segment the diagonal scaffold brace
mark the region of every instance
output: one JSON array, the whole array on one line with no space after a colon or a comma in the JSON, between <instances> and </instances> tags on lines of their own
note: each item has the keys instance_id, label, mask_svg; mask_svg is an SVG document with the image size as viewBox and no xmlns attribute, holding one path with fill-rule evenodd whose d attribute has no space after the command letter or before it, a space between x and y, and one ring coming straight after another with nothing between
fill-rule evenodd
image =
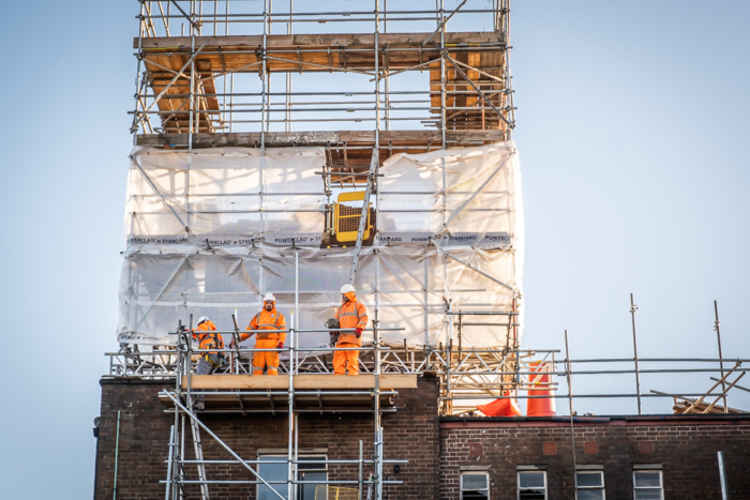
<instances>
[{"instance_id":1,"label":"diagonal scaffold brace","mask_svg":"<svg viewBox=\"0 0 750 500\"><path fill-rule=\"evenodd\" d=\"M160 395L168 397L172 401L174 405L188 415L192 422L205 431L241 465L253 474L257 480L261 481L266 486L279 498L284 500L284 497L253 468L249 465L231 448L225 443L201 421L197 417L194 413L182 404L175 395L165 390L161 391Z\"/></svg>"},{"instance_id":2,"label":"diagonal scaffold brace","mask_svg":"<svg viewBox=\"0 0 750 500\"><path fill-rule=\"evenodd\" d=\"M369 207L371 195L373 191L379 165L379 153L378 148L373 148L373 151L367 177L367 187L366 187L362 210L360 216L357 239L355 245L351 271L350 276L350 283L355 283L358 270L359 260L366 223L369 212Z\"/></svg>"}]
</instances>

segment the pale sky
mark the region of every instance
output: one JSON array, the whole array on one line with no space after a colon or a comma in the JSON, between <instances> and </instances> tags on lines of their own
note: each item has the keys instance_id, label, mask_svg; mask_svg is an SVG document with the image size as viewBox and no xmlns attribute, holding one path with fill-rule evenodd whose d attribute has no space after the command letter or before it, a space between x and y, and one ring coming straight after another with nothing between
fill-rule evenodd
<instances>
[{"instance_id":1,"label":"pale sky","mask_svg":"<svg viewBox=\"0 0 750 500\"><path fill-rule=\"evenodd\" d=\"M746 24L750 11L747 1L615 1L513 1L513 70L518 124L514 137L521 154L526 218L526 347L562 348L562 330L568 328L573 357L626 357L632 355L627 293L636 292L640 355L645 356L716 357L712 300L719 299L724 353L729 357L750 357L746 313L750 297L750 267L747 262L750 173L747 168L748 89L750 41ZM1 298L6 339L1 363L5 386L0 423L0 495L4 498L89 498L93 487L95 441L91 432L93 418L99 414L99 377L108 369L103 352L116 349L115 325L127 159L132 142L128 130L136 64L131 47L138 2L55 2L39 0L5 4L1 37L6 70L2 94L5 195L1 198L3 274L7 279ZM652 375L642 378L642 390L701 392L710 386L709 373L698 376ZM573 381L576 393L633 391L632 377L582 377ZM583 400L575 404L579 412L634 413L633 401ZM730 394L730 405L750 410L750 394L737 391ZM669 411L667 402L648 401L646 411Z\"/></svg>"}]
</instances>

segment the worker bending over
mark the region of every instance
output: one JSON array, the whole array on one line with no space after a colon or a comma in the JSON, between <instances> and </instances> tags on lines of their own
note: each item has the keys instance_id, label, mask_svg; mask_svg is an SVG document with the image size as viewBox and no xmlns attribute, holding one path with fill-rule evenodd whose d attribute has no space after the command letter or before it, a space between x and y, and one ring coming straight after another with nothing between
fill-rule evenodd
<instances>
[{"instance_id":1,"label":"worker bending over","mask_svg":"<svg viewBox=\"0 0 750 500\"><path fill-rule=\"evenodd\" d=\"M206 316L202 316L198 320L197 328L192 331L193 339L198 341L199 345L199 349L224 349L224 344L222 335L216 332L217 329L214 323ZM209 374L221 367L223 359L223 355L215 351L213 352L202 352L196 372L198 374Z\"/></svg>"},{"instance_id":2,"label":"worker bending over","mask_svg":"<svg viewBox=\"0 0 750 500\"><path fill-rule=\"evenodd\" d=\"M336 341L336 347L343 348L356 348L361 346L361 338L362 332L367 326L368 318L365 306L357 300L354 287L348 283L341 287L342 303L337 309L335 317L338 321L341 329L355 331L341 331ZM348 375L359 375L359 351L349 351L335 350L333 356L333 362L334 374L341 375L345 374L348 369Z\"/></svg>"},{"instance_id":3,"label":"worker bending over","mask_svg":"<svg viewBox=\"0 0 750 500\"><path fill-rule=\"evenodd\" d=\"M254 316L248 326L246 330L272 330L268 332L261 331L256 333L256 341L255 348L260 349L283 348L287 332L277 330L286 330L286 323L284 315L276 310L276 297L271 293L265 293L263 300L263 309ZM279 357L279 351L261 351L253 353L253 375L261 375L266 368L268 375L278 375ZM251 333L241 333L240 342L250 337Z\"/></svg>"}]
</instances>

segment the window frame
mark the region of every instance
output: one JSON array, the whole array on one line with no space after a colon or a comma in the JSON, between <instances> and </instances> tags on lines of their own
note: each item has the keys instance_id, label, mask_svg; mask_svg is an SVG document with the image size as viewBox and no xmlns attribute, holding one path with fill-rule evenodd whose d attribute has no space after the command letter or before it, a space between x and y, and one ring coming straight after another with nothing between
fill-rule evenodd
<instances>
[{"instance_id":1,"label":"window frame","mask_svg":"<svg viewBox=\"0 0 750 500\"><path fill-rule=\"evenodd\" d=\"M461 470L459 478L459 499L463 500L464 486L464 477L468 475L480 475L485 477L486 481L487 500L491 500L491 492L490 479L489 472L485 470Z\"/></svg>"},{"instance_id":2,"label":"window frame","mask_svg":"<svg viewBox=\"0 0 750 500\"><path fill-rule=\"evenodd\" d=\"M575 496L576 500L578 500L578 494L579 490L596 490L602 492L602 500L606 500L606 484L605 479L604 472L603 468L599 467L593 467L589 468L577 468L575 475L575 481L574 485L575 489ZM578 474L593 474L598 473L601 479L601 486L578 486Z\"/></svg>"},{"instance_id":3,"label":"window frame","mask_svg":"<svg viewBox=\"0 0 750 500\"><path fill-rule=\"evenodd\" d=\"M305 451L299 454L297 458L302 460L309 459L319 459L319 463L323 465L323 468L317 469L311 469L303 470L298 463L296 472L297 480L300 481L300 472L321 472L325 473L326 481L328 480L328 457L326 452ZM270 450L268 451L258 451L257 456L258 461L257 468L259 473L263 458L275 460L287 460L288 454ZM261 488L266 486L259 481L256 485L256 498L260 498ZM279 491L282 495L286 495L288 489L284 486L283 491ZM298 497L305 485L298 486ZM281 484L273 484L274 489L284 485ZM287 476L285 475L285 481Z\"/></svg>"},{"instance_id":4,"label":"window frame","mask_svg":"<svg viewBox=\"0 0 750 500\"><path fill-rule=\"evenodd\" d=\"M634 466L632 472L633 499L637 500L637 490L659 490L659 500L665 500L664 491L664 486L663 469L659 466ZM659 486L657 487L650 486L646 487L636 485L636 474L640 472L649 472L658 474L659 482Z\"/></svg>"},{"instance_id":5,"label":"window frame","mask_svg":"<svg viewBox=\"0 0 750 500\"><path fill-rule=\"evenodd\" d=\"M517 468L516 473L516 496L517 500L521 500L522 488L520 484L520 474L532 472L541 473L543 478L543 484L544 500L548 500L549 496L548 489L549 491L549 486L547 476L547 470L533 466L522 466ZM524 487L523 491L538 491L541 489L537 487Z\"/></svg>"}]
</instances>

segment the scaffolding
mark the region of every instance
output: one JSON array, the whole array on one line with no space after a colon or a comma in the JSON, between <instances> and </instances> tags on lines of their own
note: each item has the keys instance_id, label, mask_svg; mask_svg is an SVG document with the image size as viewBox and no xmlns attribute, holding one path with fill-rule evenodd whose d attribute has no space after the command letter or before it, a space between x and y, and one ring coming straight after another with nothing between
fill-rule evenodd
<instances>
[{"instance_id":1,"label":"scaffolding","mask_svg":"<svg viewBox=\"0 0 750 500\"><path fill-rule=\"evenodd\" d=\"M322 3L308 0L139 0L134 48L137 64L132 122L131 187L135 185L125 218L128 241L122 277L120 350L109 354L109 376L175 380L174 388L159 395L175 414L168 445L165 499L182 498L188 485L199 486L202 499L210 498L210 487L228 482L211 477L212 466L241 466L252 478L232 480L233 484L264 485L274 498L297 498L300 488L315 486L315 498L382 498L384 486L401 482L384 478L382 465L406 463L383 455L382 414L398 410L391 402L401 389L416 388L416 377L430 373L439 379L439 415L473 415L479 403L500 398L567 398L573 428L574 401L590 398L634 399L641 415L643 398L672 398L681 412L731 412L725 397L745 372L740 359L726 372L719 337L719 358L643 358L638 356L634 298L630 299L634 357L571 359L565 332L565 350L521 349L522 323L521 236L520 187L511 134L516 122L510 63L510 0L413 0L407 4L374 0L368 5L338 0ZM361 374L355 384L330 375L331 347L300 338L328 337L328 330L311 328L338 296L330 287L301 289L303 267L314 265L327 241L323 230L311 230L310 217L332 220L333 196L356 189L361 208L348 210L351 245L324 253L337 280L361 285L373 318L360 351ZM357 466L357 478L308 482L299 472L322 460L300 457L298 420L300 414L328 412L372 414L372 457L364 457L362 440L355 458L324 459L323 464ZM220 312L227 326L231 309L235 325L216 334L235 336L237 317L260 307L262 294L272 288L291 317L287 348L259 349L243 346L205 351L194 348L190 336L193 313ZM287 414L287 449L270 462L287 468L286 480L269 482L258 472L262 460L240 456L205 423L202 415L229 414ZM720 373L708 393L642 391L642 373ZM635 378L635 391L580 393L572 391L576 376L622 375ZM435 183L410 190L396 188L388 175L404 171L406 163L437 166ZM271 175L287 181L273 163L320 177L319 189L267 188ZM251 376L250 355L257 350L280 352L280 376ZM219 350L228 361L218 375L194 375L195 357ZM491 165L467 164L464 170L481 178L468 188L466 178L450 180L451 162L494 155ZM558 392L558 380L544 384L549 395L522 394L539 388L538 364L567 384L567 394ZM201 437L214 439L232 459L204 458ZM297 224L274 234L268 227L287 216ZM232 190L217 177L255 181ZM494 300L470 301L459 298L491 291ZM178 318L187 326L167 334L166 322ZM425 216L404 229L397 220L416 214ZM295 155L308 157L305 168L290 167ZM485 225L505 217L510 221L500 231ZM210 295L209 284L215 277L225 288ZM606 365L601 370L573 368L588 363ZM218 177L210 172L213 163L226 166ZM397 225L391 232L381 223L390 217ZM690 362L701 365L684 368L671 365ZM188 458L187 441L192 441L192 459ZM449 284L449 265L457 277ZM161 322L151 319L166 309ZM147 267L158 260L165 267Z\"/></svg>"},{"instance_id":2,"label":"scaffolding","mask_svg":"<svg viewBox=\"0 0 750 500\"><path fill-rule=\"evenodd\" d=\"M368 378L343 376L331 378L324 384L314 375L300 373L300 367L306 364L304 349L299 348L297 341L299 334L310 332L288 329L288 347L276 349L247 349L236 346L223 349L193 349L191 336L192 330L181 327L174 333L180 336L176 350L169 352L174 358L174 391L161 391L159 398L173 405L175 421L171 427L165 484L165 498L182 499L187 485L198 485L203 499L210 498L209 486L218 484L261 485L268 487L267 494L275 498L301 498L298 490L306 485L314 485L316 498L382 498L384 486L402 484L401 480L386 480L383 475L383 464L406 464L404 459L386 459L383 454L382 412L397 411L390 402L398 392L394 388L416 388L416 375L402 377L382 374L380 348L372 347L345 349L374 353L374 371ZM198 413L288 414L287 456L261 463L287 465L287 478L283 481L267 481L258 471L261 460L243 459L199 418ZM365 458L360 440L358 458L346 459L300 459L299 447L298 414L311 412L316 414L349 412L362 413L371 412L373 417L373 458ZM241 360L243 353L272 351L286 354L285 375L249 375L249 359ZM322 462L326 468L331 465L357 465L357 479L306 480L300 477L298 467ZM195 357L211 353L224 355L229 360L218 380L214 375L194 375ZM240 465L252 474L252 479L215 480L209 477L207 468L221 464ZM209 435L231 456L231 460L205 459L203 452L201 435ZM187 459L185 451L186 429L189 424L194 460ZM196 467L197 479L192 479L187 470L191 465ZM365 467L372 467L372 473L365 479ZM234 374L235 378L227 380L225 374ZM236 332L215 332L219 334L236 334ZM258 330L250 333L268 332Z\"/></svg>"},{"instance_id":3,"label":"scaffolding","mask_svg":"<svg viewBox=\"0 0 750 500\"><path fill-rule=\"evenodd\" d=\"M175 420L170 433L165 498L180 498L186 485L200 485L202 498L209 498L209 485L227 484L227 480L211 479L206 469L219 464L240 465L253 474L254 479L232 479L231 483L251 486L263 484L270 488L286 485L286 493L277 493L280 498L297 498L298 489L307 485L315 486L315 498L382 498L383 486L402 484L396 480L386 480L382 474L383 464L406 464L406 460L384 457L381 414L398 410L392 401L400 389L414 389L418 375L433 374L440 378L440 412L444 415L473 414L478 402L491 398L536 399L567 399L572 441L575 416L574 401L585 399L629 399L636 403L638 416L646 413L641 404L642 398L675 399L675 414L747 413L738 409L717 405L731 389L750 390L737 384L749 369L743 367L750 359L732 359L734 365L726 369L718 336L719 358L640 357L637 349L636 332L633 328L634 356L621 358L572 358L568 342L568 331L564 332L564 358L559 359L560 350L500 350L443 346L430 350L383 345L377 328L372 329L376 340L373 344L353 349L362 352L360 362L363 375L356 377L331 377L329 354L333 349L299 347L299 336L312 331L288 329L289 347L273 349L234 347L219 349L193 349L190 329L178 328L180 339L176 346L142 353L131 350L110 354L110 376L125 377L175 379L174 391L161 391L160 398L174 406ZM298 414L320 413L373 413L373 457L365 458L361 440L357 458L322 459L325 466L340 464L357 465L357 478L310 481L300 478L298 468L322 460L299 458ZM289 425L287 457L273 462L241 458L199 418L199 414L257 413L287 414ZM679 374L683 376L722 373L705 393L641 391L640 378L645 375ZM582 393L573 391L573 378L633 376L635 380L635 392ZM276 351L283 356L278 376L250 376L250 354L258 351ZM221 351L228 361L217 375L193 375L196 356ZM204 459L201 447L201 433L208 435L232 456L231 460ZM276 463L288 467L287 480L268 482L257 473L259 463ZM547 366L547 375L565 380L568 391L558 391L559 381L537 383L539 363ZM462 378L484 378L484 389L456 383ZM192 437L195 460L185 457L185 437ZM511 359L520 361L508 367L504 360L510 354ZM198 479L193 479L187 469L195 466ZM214 333L235 336L236 330ZM196 400L204 402L203 408L195 410ZM366 467L373 467L373 473L367 477ZM536 395L541 386L548 394ZM517 392L508 395L508 386ZM631 314L637 309L631 301ZM590 418L596 421L597 415L585 415ZM594 369L577 367L594 365ZM191 436L185 434L189 424ZM516 391L527 390L528 396Z\"/></svg>"},{"instance_id":4,"label":"scaffolding","mask_svg":"<svg viewBox=\"0 0 750 500\"><path fill-rule=\"evenodd\" d=\"M146 0L139 2L138 35L133 42L138 63L132 125L137 144L187 147L228 144L254 145L259 147L316 143L326 144L335 159L366 170L372 149L383 157L402 151L427 151L459 144L487 143L508 140L515 122L509 63L510 0L460 0L446 7L446 0L423 0L409 3L409 9L388 7L388 0L373 0L371 10L351 10L350 2L329 2L323 12L318 2L291 0L288 4L263 0L261 8L249 0L215 1L189 0L175 1ZM350 132L319 133L329 126ZM449 31L449 24L463 31ZM398 131L411 130L406 136Z\"/></svg>"}]
</instances>

